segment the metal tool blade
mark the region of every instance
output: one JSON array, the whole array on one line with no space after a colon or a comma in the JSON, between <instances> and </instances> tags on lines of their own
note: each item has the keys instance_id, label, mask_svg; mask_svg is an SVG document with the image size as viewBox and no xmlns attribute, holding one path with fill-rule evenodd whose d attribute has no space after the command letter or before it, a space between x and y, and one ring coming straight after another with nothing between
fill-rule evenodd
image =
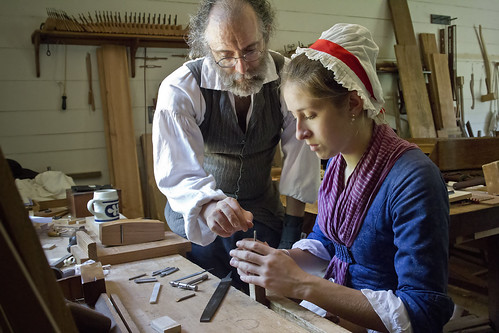
<instances>
[{"instance_id":1,"label":"metal tool blade","mask_svg":"<svg viewBox=\"0 0 499 333\"><path fill-rule=\"evenodd\" d=\"M226 277L221 280L212 296L211 297L203 312L201 317L200 322L209 322L220 305L223 299L227 292L230 287L232 279L231 278L231 271Z\"/></svg>"}]
</instances>

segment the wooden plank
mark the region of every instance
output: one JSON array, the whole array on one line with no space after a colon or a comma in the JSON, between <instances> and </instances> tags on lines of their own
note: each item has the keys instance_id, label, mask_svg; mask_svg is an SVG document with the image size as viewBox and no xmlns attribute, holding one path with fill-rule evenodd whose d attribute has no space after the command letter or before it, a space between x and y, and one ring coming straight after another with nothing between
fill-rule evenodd
<instances>
[{"instance_id":1,"label":"wooden plank","mask_svg":"<svg viewBox=\"0 0 499 333\"><path fill-rule=\"evenodd\" d=\"M341 333L349 331L333 323L329 320L318 315L301 306L297 303L285 297L274 294L266 296L270 302L270 309L276 312L280 315L296 323L300 326L304 328L309 332L316 333L336 332Z\"/></svg>"},{"instance_id":2,"label":"wooden plank","mask_svg":"<svg viewBox=\"0 0 499 333\"><path fill-rule=\"evenodd\" d=\"M435 53L439 53L436 41L436 37L435 34L429 33L420 33L419 36L420 46L422 54L423 65L425 69L430 70L430 56Z\"/></svg>"},{"instance_id":3,"label":"wooden plank","mask_svg":"<svg viewBox=\"0 0 499 333\"><path fill-rule=\"evenodd\" d=\"M402 45L416 45L416 39L412 23L412 21L407 1L405 0L389 0L389 6L391 13L397 44Z\"/></svg>"},{"instance_id":4,"label":"wooden plank","mask_svg":"<svg viewBox=\"0 0 499 333\"><path fill-rule=\"evenodd\" d=\"M3 317L2 321L8 320L15 332L45 331L50 332L78 332L69 310L65 304L63 295L49 266L35 230L31 222L15 184L12 174L0 148L0 253L2 253L2 262L10 272L1 274L0 280L3 290L0 296ZM31 315L32 320L26 320L26 312ZM35 323L37 328L32 328Z\"/></svg>"},{"instance_id":5,"label":"wooden plank","mask_svg":"<svg viewBox=\"0 0 499 333\"><path fill-rule=\"evenodd\" d=\"M417 45L395 45L395 50L404 100L409 123L410 132L413 138L427 138L436 137L436 133L428 95L422 71L421 61L419 57L419 51Z\"/></svg>"},{"instance_id":6,"label":"wooden plank","mask_svg":"<svg viewBox=\"0 0 499 333\"><path fill-rule=\"evenodd\" d=\"M128 311L124 306L121 300L118 295L114 294L110 294L110 299L114 307L119 315L122 319L127 328L130 333L140 333L140 331L131 317Z\"/></svg>"},{"instance_id":7,"label":"wooden plank","mask_svg":"<svg viewBox=\"0 0 499 333\"><path fill-rule=\"evenodd\" d=\"M430 57L431 81L434 88L435 98L436 96L435 104L437 111L442 122L440 128L449 129L455 129L457 125L454 107L453 97L449 71L448 66L448 60L446 54L433 53Z\"/></svg>"},{"instance_id":8,"label":"wooden plank","mask_svg":"<svg viewBox=\"0 0 499 333\"><path fill-rule=\"evenodd\" d=\"M166 222L164 211L167 201L166 197L158 188L154 176L154 174L152 144L152 136L149 132L140 136L146 174L147 190L145 194L145 200L147 208L146 212L149 212L149 216L150 218ZM170 230L167 224L165 222L165 229Z\"/></svg>"},{"instance_id":9,"label":"wooden plank","mask_svg":"<svg viewBox=\"0 0 499 333\"><path fill-rule=\"evenodd\" d=\"M429 78L428 87L430 104L431 106L435 127L437 131L438 137L445 137L447 132L439 132L443 127L440 113L438 110L438 95L435 81L433 78L433 73L431 72L428 74ZM424 68L431 71L430 65L431 63L431 55L435 53L439 53L437 47L435 34L424 33L420 33L419 37L423 63Z\"/></svg>"},{"instance_id":10,"label":"wooden plank","mask_svg":"<svg viewBox=\"0 0 499 333\"><path fill-rule=\"evenodd\" d=\"M100 48L98 59L100 82L101 96L106 96L103 105L103 113L107 114L107 119L109 127L109 137L112 162L115 186L122 189L123 214L130 218L144 217L142 194L135 138L135 134L132 113L132 108L128 70L127 54L125 46L105 45Z\"/></svg>"}]
</instances>

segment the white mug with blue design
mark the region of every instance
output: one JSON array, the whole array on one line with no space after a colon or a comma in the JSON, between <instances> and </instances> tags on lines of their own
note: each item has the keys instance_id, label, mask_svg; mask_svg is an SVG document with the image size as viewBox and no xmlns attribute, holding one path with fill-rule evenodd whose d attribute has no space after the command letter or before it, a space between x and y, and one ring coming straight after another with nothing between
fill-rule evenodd
<instances>
[{"instance_id":1,"label":"white mug with blue design","mask_svg":"<svg viewBox=\"0 0 499 333\"><path fill-rule=\"evenodd\" d=\"M95 222L105 222L114 221L119 219L119 200L118 193L116 189L105 189L94 191L93 199L89 200L87 204L87 208L92 215L94 215Z\"/></svg>"}]
</instances>

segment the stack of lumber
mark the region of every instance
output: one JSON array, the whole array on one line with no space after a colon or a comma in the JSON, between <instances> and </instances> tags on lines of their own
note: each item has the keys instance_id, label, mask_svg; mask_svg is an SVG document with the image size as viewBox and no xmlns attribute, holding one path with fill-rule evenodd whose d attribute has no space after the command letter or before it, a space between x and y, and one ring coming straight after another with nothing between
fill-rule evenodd
<instances>
[{"instance_id":1,"label":"stack of lumber","mask_svg":"<svg viewBox=\"0 0 499 333\"><path fill-rule=\"evenodd\" d=\"M412 138L428 138L443 137L456 137L461 136L461 131L457 124L450 78L447 55L438 53L435 34L419 34L420 48L418 47L407 2L406 0L390 0L389 2L396 38L395 50L403 97ZM423 74L424 68L430 72L428 88Z\"/></svg>"}]
</instances>

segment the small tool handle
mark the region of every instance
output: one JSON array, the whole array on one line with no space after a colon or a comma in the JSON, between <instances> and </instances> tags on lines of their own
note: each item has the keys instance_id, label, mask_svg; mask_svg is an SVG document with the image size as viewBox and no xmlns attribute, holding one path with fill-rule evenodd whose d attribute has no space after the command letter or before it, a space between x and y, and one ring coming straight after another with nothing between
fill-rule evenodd
<instances>
[{"instance_id":1,"label":"small tool handle","mask_svg":"<svg viewBox=\"0 0 499 333\"><path fill-rule=\"evenodd\" d=\"M66 103L67 97L68 96L64 95L62 97L62 110L66 110Z\"/></svg>"}]
</instances>

